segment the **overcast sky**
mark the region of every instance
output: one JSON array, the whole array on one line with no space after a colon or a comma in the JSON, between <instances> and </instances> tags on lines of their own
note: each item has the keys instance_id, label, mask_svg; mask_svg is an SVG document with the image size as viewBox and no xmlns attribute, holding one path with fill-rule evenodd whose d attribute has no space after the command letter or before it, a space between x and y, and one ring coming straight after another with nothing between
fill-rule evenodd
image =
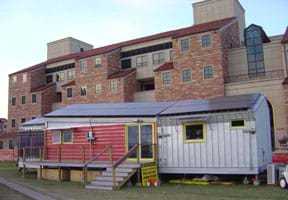
<instances>
[{"instance_id":1,"label":"overcast sky","mask_svg":"<svg viewBox=\"0 0 288 200\"><path fill-rule=\"evenodd\" d=\"M50 0L46 1L38 0L0 0L0 54L1 58L0 75L1 82L0 87L1 94L0 99L0 117L7 117L8 91L8 74L46 60L46 44L55 40L70 36L92 44L96 47L148 35L179 28L190 26L193 24L192 4L195 0L99 0ZM246 11L246 26L252 23L261 25L269 36L283 34L288 23L288 0L239 0Z\"/></svg>"}]
</instances>

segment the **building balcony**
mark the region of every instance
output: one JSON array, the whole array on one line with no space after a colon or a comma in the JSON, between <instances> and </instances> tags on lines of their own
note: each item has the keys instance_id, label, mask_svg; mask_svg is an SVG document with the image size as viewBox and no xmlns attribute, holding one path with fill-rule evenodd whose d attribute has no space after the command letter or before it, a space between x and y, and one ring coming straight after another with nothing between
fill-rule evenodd
<instances>
[{"instance_id":1,"label":"building balcony","mask_svg":"<svg viewBox=\"0 0 288 200\"><path fill-rule=\"evenodd\" d=\"M149 90L147 91L142 91L134 93L134 102L154 102L155 100L155 90Z\"/></svg>"},{"instance_id":2,"label":"building balcony","mask_svg":"<svg viewBox=\"0 0 288 200\"><path fill-rule=\"evenodd\" d=\"M230 76L226 78L225 83L234 83L243 82L254 81L265 80L282 79L284 78L284 70L275 70L273 71L269 71L261 73L249 74L244 74L240 75Z\"/></svg>"}]
</instances>

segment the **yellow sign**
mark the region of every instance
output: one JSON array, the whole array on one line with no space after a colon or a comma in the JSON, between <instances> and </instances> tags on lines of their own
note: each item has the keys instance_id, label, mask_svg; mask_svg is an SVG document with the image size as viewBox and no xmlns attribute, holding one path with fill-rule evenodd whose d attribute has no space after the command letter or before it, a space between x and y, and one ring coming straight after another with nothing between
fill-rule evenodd
<instances>
[{"instance_id":1,"label":"yellow sign","mask_svg":"<svg viewBox=\"0 0 288 200\"><path fill-rule=\"evenodd\" d=\"M145 167L141 168L142 182L142 184L144 187L147 186L147 182L148 184L149 185L154 186L157 181L158 183L158 173L157 166L148 166L150 167Z\"/></svg>"}]
</instances>

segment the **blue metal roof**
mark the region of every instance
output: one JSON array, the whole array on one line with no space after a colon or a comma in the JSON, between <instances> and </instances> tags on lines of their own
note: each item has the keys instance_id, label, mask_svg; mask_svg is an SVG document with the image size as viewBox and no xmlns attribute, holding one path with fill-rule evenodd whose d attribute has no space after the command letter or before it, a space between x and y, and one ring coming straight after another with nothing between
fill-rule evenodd
<instances>
[{"instance_id":1,"label":"blue metal roof","mask_svg":"<svg viewBox=\"0 0 288 200\"><path fill-rule=\"evenodd\" d=\"M229 96L213 98L208 99L190 100L185 100L176 102L174 105L168 108L164 111L159 114L161 115L165 115L186 114L195 113L216 112L232 110L246 110L253 107L257 101L257 99L261 96L258 94L249 94L247 95Z\"/></svg>"},{"instance_id":2,"label":"blue metal roof","mask_svg":"<svg viewBox=\"0 0 288 200\"><path fill-rule=\"evenodd\" d=\"M255 104L260 96L259 94L247 94L249 95L227 96L208 99L190 100L186 100L174 102L157 102L135 103L122 103L88 104L78 104L70 105L58 110L52 112L45 115L45 117L153 117L159 115L173 115L182 114L212 112L216 112L232 110L242 110L252 108Z\"/></svg>"},{"instance_id":3,"label":"blue metal roof","mask_svg":"<svg viewBox=\"0 0 288 200\"><path fill-rule=\"evenodd\" d=\"M21 126L31 126L36 125L34 126L39 125L45 125L45 121L43 117L38 117L32 120L30 120L26 122L21 124Z\"/></svg>"},{"instance_id":4,"label":"blue metal roof","mask_svg":"<svg viewBox=\"0 0 288 200\"><path fill-rule=\"evenodd\" d=\"M123 117L127 116L134 117L140 116L144 117L148 117L155 116L174 104L174 102L146 102L144 103L116 103L94 104L78 104L70 105L58 110L52 112L45 115L45 117L108 117L112 116L119 117Z\"/></svg>"}]
</instances>

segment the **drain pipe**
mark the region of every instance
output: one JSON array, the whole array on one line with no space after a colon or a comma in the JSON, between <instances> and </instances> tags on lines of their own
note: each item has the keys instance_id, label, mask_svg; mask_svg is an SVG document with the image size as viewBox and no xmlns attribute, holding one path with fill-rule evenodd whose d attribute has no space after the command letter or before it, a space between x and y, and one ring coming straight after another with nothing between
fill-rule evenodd
<instances>
[{"instance_id":1,"label":"drain pipe","mask_svg":"<svg viewBox=\"0 0 288 200\"><path fill-rule=\"evenodd\" d=\"M285 67L286 72L285 77L285 79L288 75L288 63L287 59L288 53L286 46L286 44L283 44L284 48L284 53Z\"/></svg>"}]
</instances>

